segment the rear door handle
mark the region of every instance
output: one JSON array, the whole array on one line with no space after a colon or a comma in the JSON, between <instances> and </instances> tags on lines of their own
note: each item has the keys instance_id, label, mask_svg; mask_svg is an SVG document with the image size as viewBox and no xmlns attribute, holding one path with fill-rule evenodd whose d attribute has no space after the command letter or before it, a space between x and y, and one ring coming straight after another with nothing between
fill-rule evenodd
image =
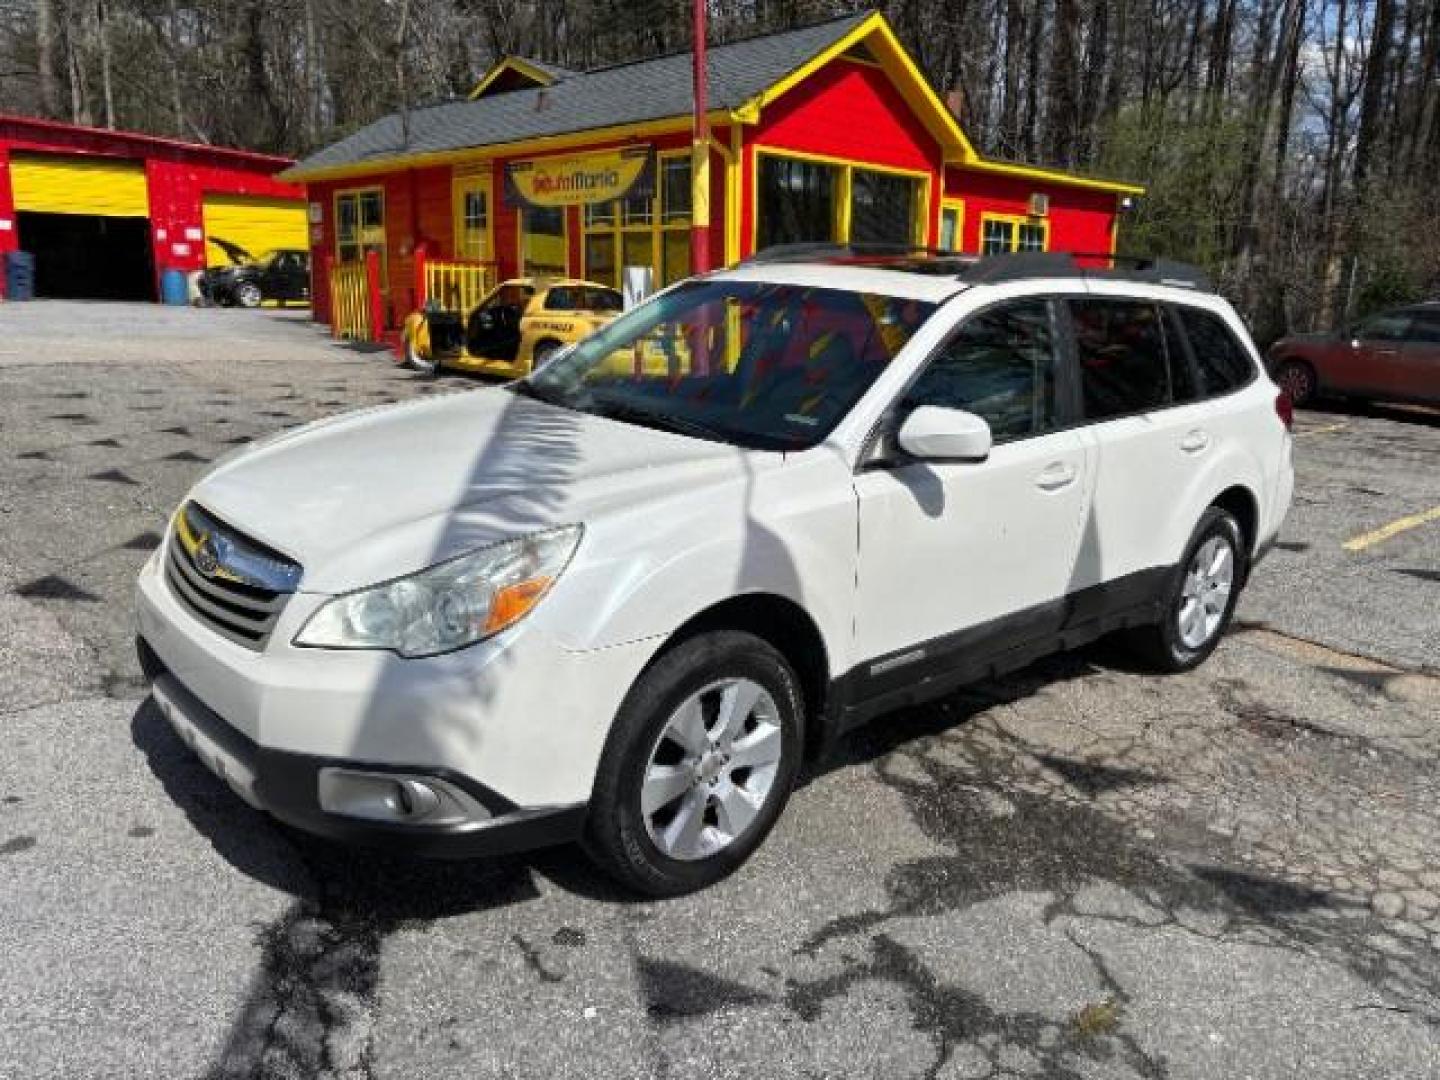
<instances>
[{"instance_id":1,"label":"rear door handle","mask_svg":"<svg viewBox=\"0 0 1440 1080\"><path fill-rule=\"evenodd\" d=\"M1197 429L1188 432L1182 440L1180 446L1183 451L1194 454L1204 451L1210 444L1210 438L1205 431Z\"/></svg>"},{"instance_id":2,"label":"rear door handle","mask_svg":"<svg viewBox=\"0 0 1440 1080\"><path fill-rule=\"evenodd\" d=\"M1077 470L1071 465L1065 462L1052 462L1035 477L1036 486L1047 491L1060 489L1074 482L1077 476Z\"/></svg>"}]
</instances>

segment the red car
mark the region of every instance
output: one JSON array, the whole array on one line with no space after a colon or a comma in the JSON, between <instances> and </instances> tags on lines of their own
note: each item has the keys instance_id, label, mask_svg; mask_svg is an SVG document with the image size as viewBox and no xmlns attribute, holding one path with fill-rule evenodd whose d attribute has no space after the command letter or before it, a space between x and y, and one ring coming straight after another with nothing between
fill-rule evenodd
<instances>
[{"instance_id":1,"label":"red car","mask_svg":"<svg viewBox=\"0 0 1440 1080\"><path fill-rule=\"evenodd\" d=\"M1287 391L1295 405L1303 405L1325 396L1440 405L1440 302L1430 302L1371 315L1344 331L1290 336L1277 341L1267 353L1267 364L1276 382Z\"/></svg>"}]
</instances>

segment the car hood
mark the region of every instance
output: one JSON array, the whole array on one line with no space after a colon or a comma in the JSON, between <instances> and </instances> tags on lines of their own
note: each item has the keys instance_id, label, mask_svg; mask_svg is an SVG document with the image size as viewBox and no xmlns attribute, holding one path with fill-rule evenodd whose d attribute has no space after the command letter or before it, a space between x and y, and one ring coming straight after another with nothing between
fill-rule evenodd
<instances>
[{"instance_id":1,"label":"car hood","mask_svg":"<svg viewBox=\"0 0 1440 1080\"><path fill-rule=\"evenodd\" d=\"M780 456L638 427L552 406L495 387L336 416L261 440L221 463L194 488L191 497L233 527L297 560L304 568L301 591L328 593L343 592L406 574L490 543L559 525L590 522L611 510L626 509L780 463Z\"/></svg>"}]
</instances>

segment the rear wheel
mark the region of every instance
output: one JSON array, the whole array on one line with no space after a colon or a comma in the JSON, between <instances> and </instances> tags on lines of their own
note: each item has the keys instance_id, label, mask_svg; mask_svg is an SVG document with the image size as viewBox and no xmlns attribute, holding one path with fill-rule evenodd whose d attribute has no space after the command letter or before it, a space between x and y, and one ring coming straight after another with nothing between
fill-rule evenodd
<instances>
[{"instance_id":1,"label":"rear wheel","mask_svg":"<svg viewBox=\"0 0 1440 1080\"><path fill-rule=\"evenodd\" d=\"M1299 406L1307 405L1314 401L1318 388L1318 379L1312 366L1304 361L1292 359L1283 361L1276 370L1275 380L1280 387L1289 397L1293 405Z\"/></svg>"},{"instance_id":2,"label":"rear wheel","mask_svg":"<svg viewBox=\"0 0 1440 1080\"><path fill-rule=\"evenodd\" d=\"M239 306L246 308L256 308L260 306L263 297L259 286L252 282L245 281L237 285L234 291L235 299Z\"/></svg>"},{"instance_id":3,"label":"rear wheel","mask_svg":"<svg viewBox=\"0 0 1440 1080\"><path fill-rule=\"evenodd\" d=\"M1158 623L1131 631L1130 640L1137 653L1155 669L1171 672L1188 671L1203 662L1214 650L1229 623L1245 579L1247 551L1242 530L1233 515L1219 507L1211 507L1204 513L1182 560L1172 573L1163 602L1163 615Z\"/></svg>"},{"instance_id":4,"label":"rear wheel","mask_svg":"<svg viewBox=\"0 0 1440 1080\"><path fill-rule=\"evenodd\" d=\"M587 848L600 867L630 887L652 895L676 895L707 886L731 873L759 846L785 806L798 771L802 745L802 705L798 681L785 659L768 644L748 634L719 631L688 640L661 657L639 678L619 712L598 771L587 830Z\"/></svg>"},{"instance_id":5,"label":"rear wheel","mask_svg":"<svg viewBox=\"0 0 1440 1080\"><path fill-rule=\"evenodd\" d=\"M551 361L562 347L560 342L553 340L545 340L536 344L532 351L531 371L538 371Z\"/></svg>"}]
</instances>

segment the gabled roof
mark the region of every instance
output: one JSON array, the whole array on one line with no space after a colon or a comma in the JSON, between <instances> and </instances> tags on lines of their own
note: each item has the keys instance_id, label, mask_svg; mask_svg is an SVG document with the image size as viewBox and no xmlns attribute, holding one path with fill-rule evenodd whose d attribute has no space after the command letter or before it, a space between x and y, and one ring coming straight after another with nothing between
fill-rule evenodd
<instances>
[{"instance_id":1,"label":"gabled roof","mask_svg":"<svg viewBox=\"0 0 1440 1080\"><path fill-rule=\"evenodd\" d=\"M472 101L490 94L508 92L530 86L549 86L562 79L575 76L577 72L546 62L525 57L511 55L500 58L483 76L467 97Z\"/></svg>"},{"instance_id":2,"label":"gabled roof","mask_svg":"<svg viewBox=\"0 0 1440 1080\"><path fill-rule=\"evenodd\" d=\"M339 169L373 163L402 163L396 159L503 144L591 130L687 116L691 109L691 56L688 51L570 75L550 85L409 110L409 143L404 140L401 113L392 114L309 156L287 174L287 178L305 180ZM709 94L712 109L727 112L742 108L813 59L845 39L864 22L878 17L861 13L809 27L712 47L708 52Z\"/></svg>"}]
</instances>

